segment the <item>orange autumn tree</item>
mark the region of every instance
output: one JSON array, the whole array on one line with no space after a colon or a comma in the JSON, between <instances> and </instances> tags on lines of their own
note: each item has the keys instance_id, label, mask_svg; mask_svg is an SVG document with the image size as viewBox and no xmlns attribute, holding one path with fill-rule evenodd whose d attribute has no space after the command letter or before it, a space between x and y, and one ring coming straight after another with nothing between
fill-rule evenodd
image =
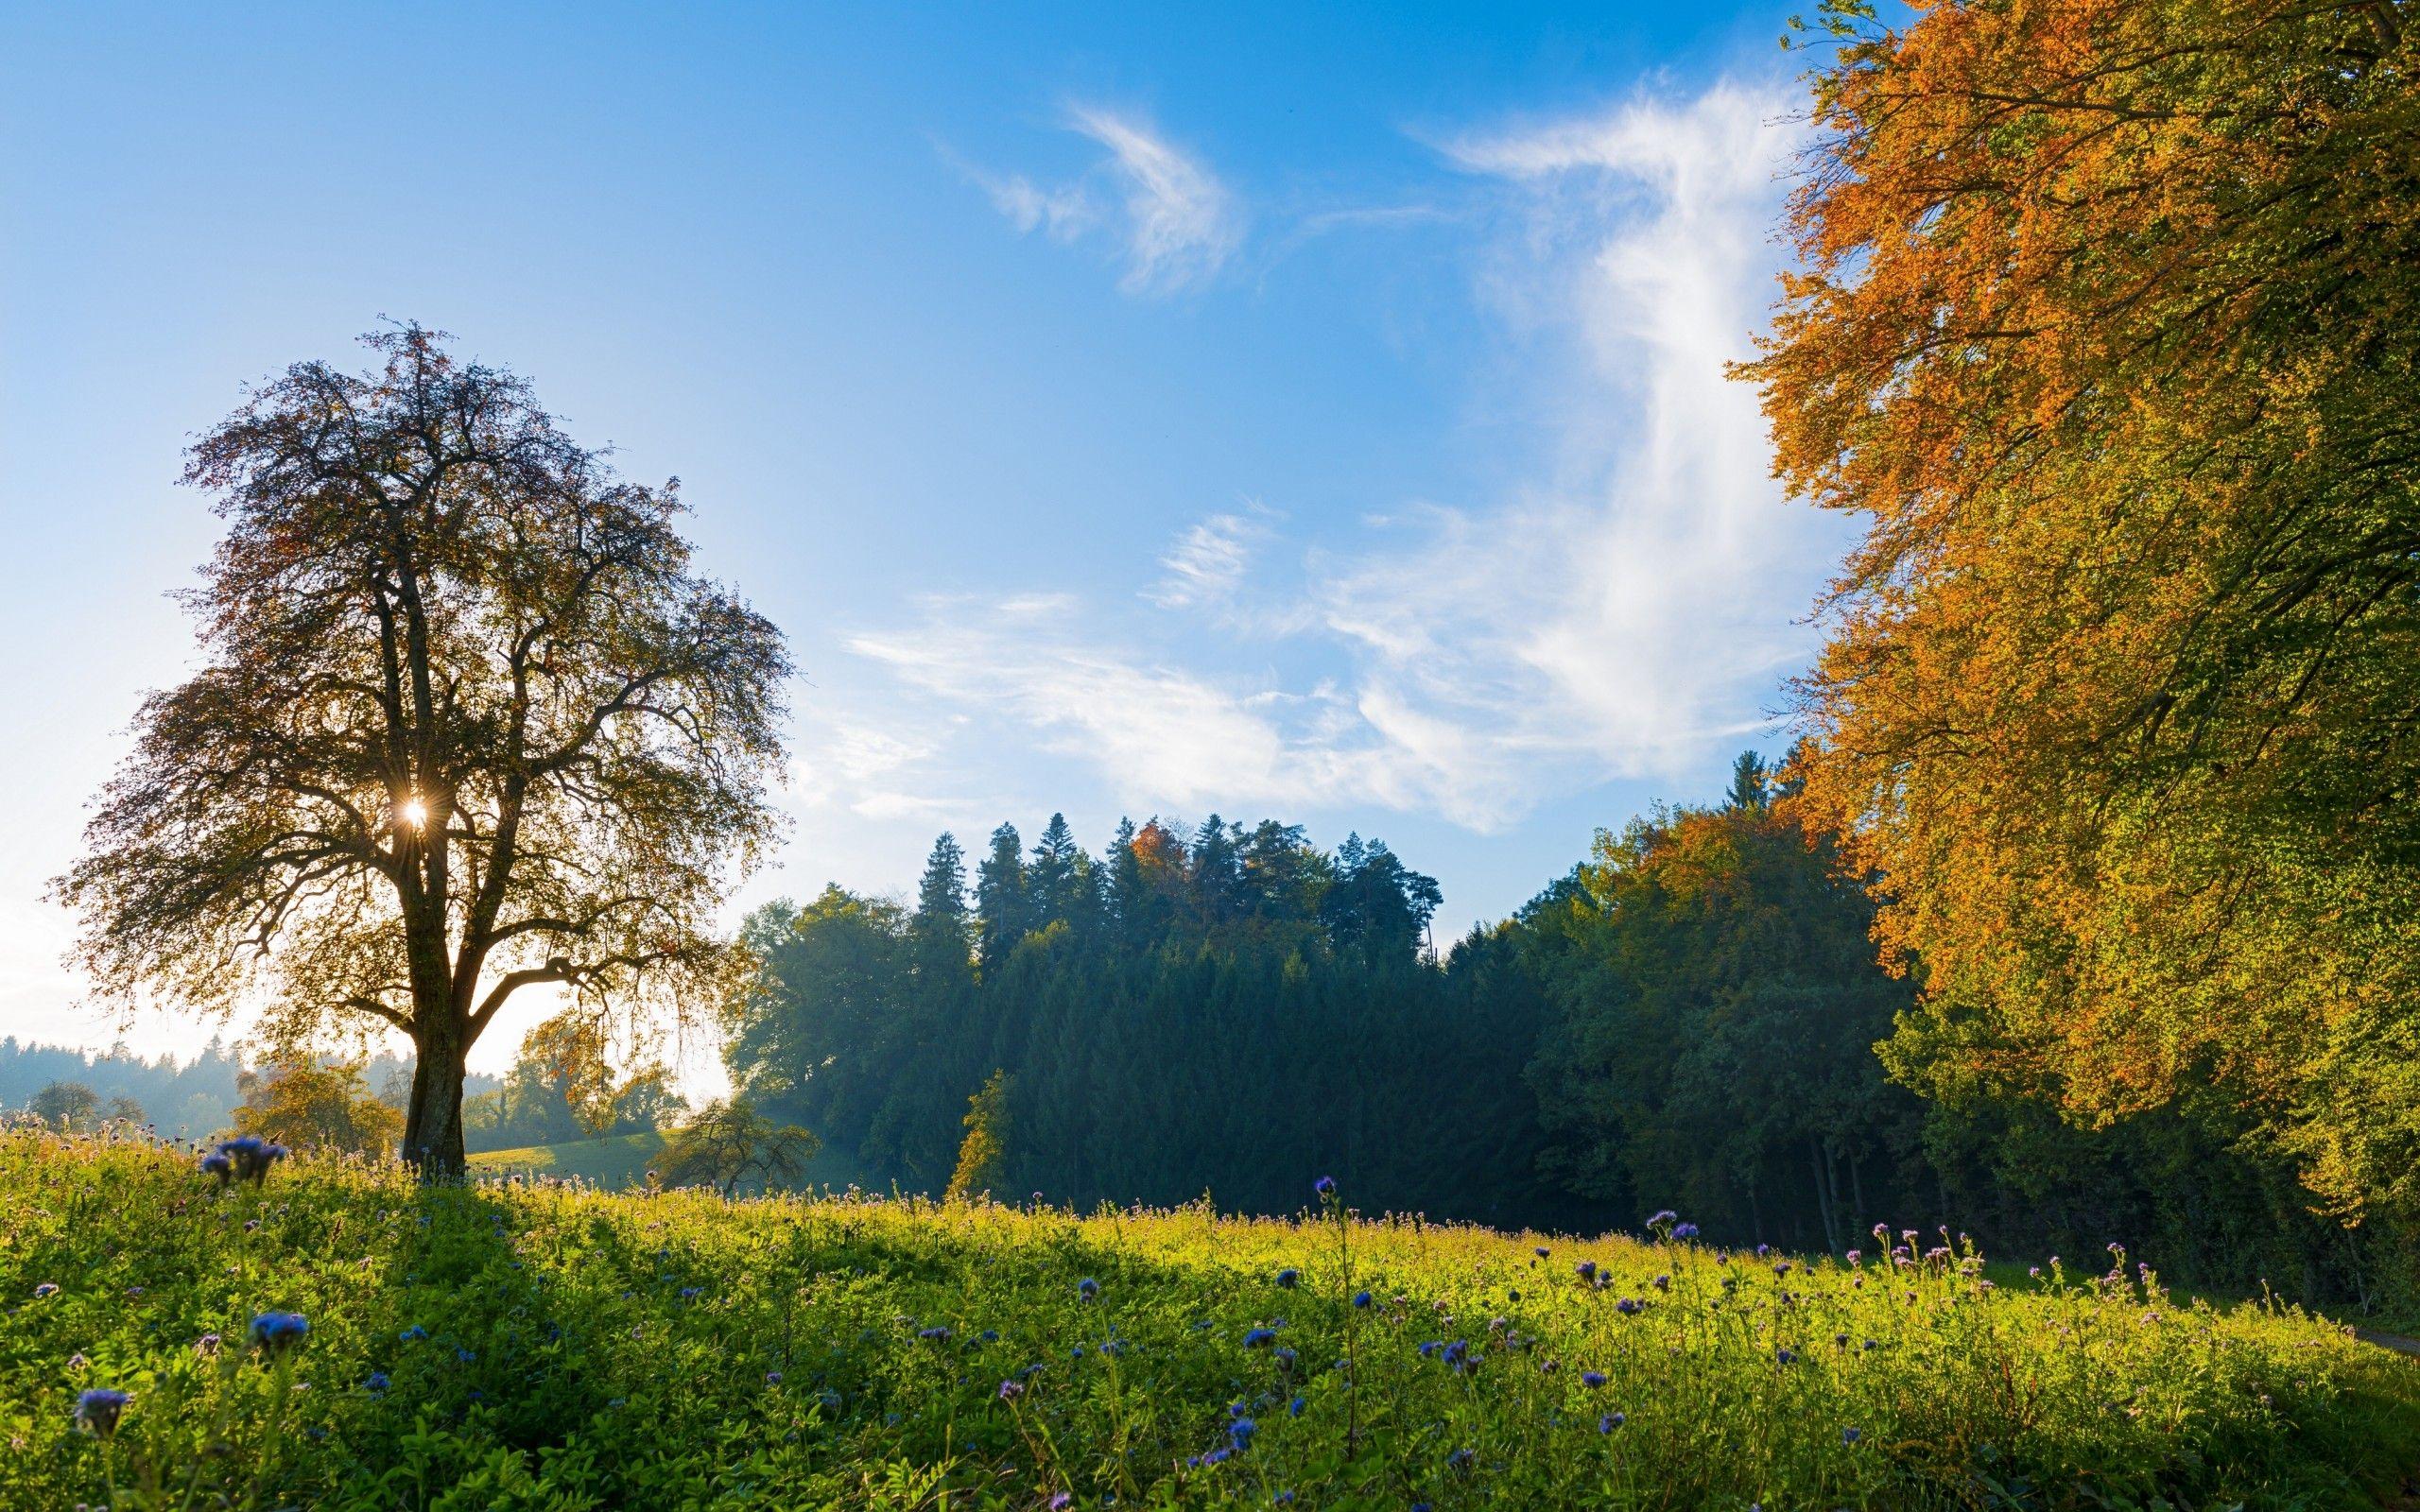
<instances>
[{"instance_id":1,"label":"orange autumn tree","mask_svg":"<svg viewBox=\"0 0 2420 1512\"><path fill-rule=\"evenodd\" d=\"M2420 6L2230 0L1919 1L1899 27L1861 5L1830 5L1817 26L1830 50L1812 77L1814 142L1789 218L1800 262L1752 379L1762 387L1781 475L1797 493L1866 524L1827 604L1830 644L1802 690L1816 746L1805 763L1806 802L1843 833L1849 862L1884 879L1878 932L1888 959L1921 963L1926 993L1885 1054L1918 1087L1980 1084L2056 1098L2084 1123L2179 1102L2291 1153L2306 1185L2345 1218L2420 1211Z\"/></svg>"}]
</instances>

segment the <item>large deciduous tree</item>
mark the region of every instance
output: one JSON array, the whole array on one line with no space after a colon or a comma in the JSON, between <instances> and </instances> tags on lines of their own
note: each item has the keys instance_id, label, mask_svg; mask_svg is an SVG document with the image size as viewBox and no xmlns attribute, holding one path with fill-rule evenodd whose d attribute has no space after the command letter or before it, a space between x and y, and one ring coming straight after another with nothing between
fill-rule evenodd
<instances>
[{"instance_id":1,"label":"large deciduous tree","mask_svg":"<svg viewBox=\"0 0 2420 1512\"><path fill-rule=\"evenodd\" d=\"M1886 881L1880 936L1892 956L1923 960L1926 1005L1893 1053L1903 1074L1985 1075L2055 1098L2084 1121L2205 1096L2293 1149L2313 1190L2343 1215L2420 1203L2420 8L2406 0L2312 5L2284 0L1930 0L1895 26L1857 3L1828 6L1836 50L1814 76L1816 143L1791 215L1801 263L1754 378L1762 385L1783 476L1798 492L1866 522L1831 601L1833 638L1806 689L1816 736L1806 797L1846 833L1851 862Z\"/></svg>"},{"instance_id":2,"label":"large deciduous tree","mask_svg":"<svg viewBox=\"0 0 2420 1512\"><path fill-rule=\"evenodd\" d=\"M184 480L212 493L228 529L186 603L199 621L199 670L142 704L133 752L105 790L87 830L87 854L58 885L83 918L79 959L104 992L223 1012L250 995L267 1000L270 1038L296 1044L333 1024L400 1029L418 1052L403 1145L429 1175L461 1171L464 1057L518 989L558 983L584 1008L649 1018L710 1006L724 988L734 955L712 927L719 898L777 830L766 785L780 759L787 659L777 627L693 568L676 487L631 484L561 431L520 377L449 355L441 335L411 325L365 337L384 365L362 376L316 361L290 368L192 447Z\"/></svg>"}]
</instances>

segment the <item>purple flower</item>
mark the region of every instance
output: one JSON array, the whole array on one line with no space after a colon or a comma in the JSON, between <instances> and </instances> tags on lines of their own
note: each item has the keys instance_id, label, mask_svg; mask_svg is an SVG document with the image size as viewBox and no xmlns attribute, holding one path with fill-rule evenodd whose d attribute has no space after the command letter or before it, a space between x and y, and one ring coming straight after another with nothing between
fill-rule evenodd
<instances>
[{"instance_id":1,"label":"purple flower","mask_svg":"<svg viewBox=\"0 0 2420 1512\"><path fill-rule=\"evenodd\" d=\"M1273 1279L1276 1285L1285 1289L1291 1289L1299 1285L1300 1276L1298 1269L1288 1267L1278 1271Z\"/></svg>"},{"instance_id":2,"label":"purple flower","mask_svg":"<svg viewBox=\"0 0 2420 1512\"><path fill-rule=\"evenodd\" d=\"M935 1342L945 1341L950 1337L951 1331L945 1326L936 1326L918 1330L917 1338Z\"/></svg>"},{"instance_id":3,"label":"purple flower","mask_svg":"<svg viewBox=\"0 0 2420 1512\"><path fill-rule=\"evenodd\" d=\"M1861 1432L1858 1427L1850 1426L1842 1428L1841 1435L1843 1445L1854 1445L1858 1442L1861 1436Z\"/></svg>"},{"instance_id":4,"label":"purple flower","mask_svg":"<svg viewBox=\"0 0 2420 1512\"><path fill-rule=\"evenodd\" d=\"M778 1370L769 1370L765 1375L764 1379L767 1385L779 1385L783 1380L783 1373Z\"/></svg>"},{"instance_id":5,"label":"purple flower","mask_svg":"<svg viewBox=\"0 0 2420 1512\"><path fill-rule=\"evenodd\" d=\"M1597 1263L1592 1260L1582 1260L1577 1263L1575 1270L1578 1277L1582 1280L1593 1280L1597 1274L1598 1268Z\"/></svg>"},{"instance_id":6,"label":"purple flower","mask_svg":"<svg viewBox=\"0 0 2420 1512\"><path fill-rule=\"evenodd\" d=\"M105 1439L114 1434L121 1415L132 1400L130 1394L119 1389L102 1387L85 1390L80 1394L74 1418L79 1426Z\"/></svg>"},{"instance_id":7,"label":"purple flower","mask_svg":"<svg viewBox=\"0 0 2420 1512\"><path fill-rule=\"evenodd\" d=\"M1229 1435L1234 1448L1239 1452L1249 1448L1251 1440L1257 1431L1256 1421L1249 1417L1237 1417L1229 1424Z\"/></svg>"},{"instance_id":8,"label":"purple flower","mask_svg":"<svg viewBox=\"0 0 2420 1512\"><path fill-rule=\"evenodd\" d=\"M389 1389L390 1383L389 1376L382 1372L373 1372L364 1381L364 1388L372 1394L381 1393Z\"/></svg>"},{"instance_id":9,"label":"purple flower","mask_svg":"<svg viewBox=\"0 0 2420 1512\"><path fill-rule=\"evenodd\" d=\"M1603 1387L1607 1383L1607 1377L1601 1372L1591 1369L1582 1372L1580 1379L1583 1386L1594 1389Z\"/></svg>"},{"instance_id":10,"label":"purple flower","mask_svg":"<svg viewBox=\"0 0 2420 1512\"><path fill-rule=\"evenodd\" d=\"M1096 1299L1099 1292L1099 1283L1094 1278L1083 1278L1076 1284L1080 1300L1089 1301Z\"/></svg>"},{"instance_id":11,"label":"purple flower","mask_svg":"<svg viewBox=\"0 0 2420 1512\"><path fill-rule=\"evenodd\" d=\"M1273 1344L1275 1336L1273 1330L1263 1327L1250 1329L1243 1337L1242 1342L1246 1348L1265 1348Z\"/></svg>"},{"instance_id":12,"label":"purple flower","mask_svg":"<svg viewBox=\"0 0 2420 1512\"><path fill-rule=\"evenodd\" d=\"M233 1173L233 1164L225 1154L214 1153L200 1159L199 1169L204 1174L215 1177L222 1188L231 1182Z\"/></svg>"},{"instance_id":13,"label":"purple flower","mask_svg":"<svg viewBox=\"0 0 2420 1512\"><path fill-rule=\"evenodd\" d=\"M1682 1222L1675 1225L1671 1231L1671 1236L1677 1240L1691 1240L1699 1237L1700 1229L1694 1223Z\"/></svg>"},{"instance_id":14,"label":"purple flower","mask_svg":"<svg viewBox=\"0 0 2420 1512\"><path fill-rule=\"evenodd\" d=\"M1453 1452L1446 1457L1446 1464L1449 1469L1460 1470L1469 1469L1475 1460L1475 1452L1466 1447Z\"/></svg>"},{"instance_id":15,"label":"purple flower","mask_svg":"<svg viewBox=\"0 0 2420 1512\"><path fill-rule=\"evenodd\" d=\"M1620 1412L1613 1412L1600 1417L1599 1423L1599 1434L1610 1434L1616 1429L1626 1424L1626 1415Z\"/></svg>"},{"instance_id":16,"label":"purple flower","mask_svg":"<svg viewBox=\"0 0 2420 1512\"><path fill-rule=\"evenodd\" d=\"M1796 1357L1793 1351L1786 1348L1776 1349L1775 1355L1777 1364L1786 1366L1794 1363Z\"/></svg>"},{"instance_id":17,"label":"purple flower","mask_svg":"<svg viewBox=\"0 0 2420 1512\"><path fill-rule=\"evenodd\" d=\"M1357 1309L1366 1309L1372 1306L1374 1300L1373 1296L1369 1291L1363 1290L1357 1293L1352 1299L1352 1305Z\"/></svg>"},{"instance_id":18,"label":"purple flower","mask_svg":"<svg viewBox=\"0 0 2420 1512\"><path fill-rule=\"evenodd\" d=\"M1314 1182L1314 1194L1323 1200L1333 1196L1336 1191L1336 1184L1332 1177L1322 1176Z\"/></svg>"},{"instance_id":19,"label":"purple flower","mask_svg":"<svg viewBox=\"0 0 2420 1512\"><path fill-rule=\"evenodd\" d=\"M1845 1252L1844 1258L1847 1263L1853 1266L1859 1264L1861 1258L1861 1249L1852 1248Z\"/></svg>"},{"instance_id":20,"label":"purple flower","mask_svg":"<svg viewBox=\"0 0 2420 1512\"><path fill-rule=\"evenodd\" d=\"M37 1299L45 1298L56 1294L60 1289L56 1283L46 1281L38 1284L33 1288L32 1295Z\"/></svg>"},{"instance_id":21,"label":"purple flower","mask_svg":"<svg viewBox=\"0 0 2420 1512\"><path fill-rule=\"evenodd\" d=\"M1013 1400L1024 1393L1026 1388L1021 1382L1011 1379L1004 1379L999 1383L996 1392L997 1399L1004 1401Z\"/></svg>"},{"instance_id":22,"label":"purple flower","mask_svg":"<svg viewBox=\"0 0 2420 1512\"><path fill-rule=\"evenodd\" d=\"M1625 1315L1634 1315L1643 1312L1644 1304L1641 1300L1631 1297L1622 1297L1616 1302L1616 1312Z\"/></svg>"},{"instance_id":23,"label":"purple flower","mask_svg":"<svg viewBox=\"0 0 2420 1512\"><path fill-rule=\"evenodd\" d=\"M1545 1259L1550 1257L1550 1249L1547 1246L1541 1246L1535 1247L1534 1252L1538 1258Z\"/></svg>"}]
</instances>

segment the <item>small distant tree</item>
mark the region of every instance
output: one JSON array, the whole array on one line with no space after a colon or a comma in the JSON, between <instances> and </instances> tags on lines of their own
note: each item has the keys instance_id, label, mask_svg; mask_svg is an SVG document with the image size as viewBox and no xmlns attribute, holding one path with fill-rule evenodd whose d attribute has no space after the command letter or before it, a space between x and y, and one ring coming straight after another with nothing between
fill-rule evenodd
<instances>
[{"instance_id":1,"label":"small distant tree","mask_svg":"<svg viewBox=\"0 0 2420 1512\"><path fill-rule=\"evenodd\" d=\"M106 1116L110 1119L138 1125L147 1123L146 1112L140 1102L130 1096L120 1094L112 1097L109 1101Z\"/></svg>"},{"instance_id":2,"label":"small distant tree","mask_svg":"<svg viewBox=\"0 0 2420 1512\"><path fill-rule=\"evenodd\" d=\"M320 1064L299 1060L244 1073L239 1082L244 1100L233 1112L236 1130L300 1148L308 1147L364 1154L393 1154L403 1131L403 1113L371 1092L358 1063Z\"/></svg>"},{"instance_id":3,"label":"small distant tree","mask_svg":"<svg viewBox=\"0 0 2420 1512\"><path fill-rule=\"evenodd\" d=\"M743 1098L710 1103L672 1133L660 1159L664 1178L672 1185L713 1184L728 1198L752 1174L767 1190L796 1185L822 1143L812 1132L793 1125L777 1125Z\"/></svg>"},{"instance_id":4,"label":"small distant tree","mask_svg":"<svg viewBox=\"0 0 2420 1512\"><path fill-rule=\"evenodd\" d=\"M53 1080L38 1091L28 1102L28 1110L47 1124L66 1133L89 1126L95 1122L99 1105L98 1094L90 1087L78 1081Z\"/></svg>"},{"instance_id":5,"label":"small distant tree","mask_svg":"<svg viewBox=\"0 0 2420 1512\"><path fill-rule=\"evenodd\" d=\"M181 685L150 695L136 716L134 749L99 799L81 858L56 889L83 918L78 962L130 1008L142 994L211 1013L267 997L270 1042L295 1047L326 1026L397 1029L416 1050L404 1145L426 1175L462 1171L465 1057L518 989L546 983L570 989L587 1007L686 1014L724 998L738 960L714 928L724 890L779 829L766 786L780 766L787 660L778 629L693 566L676 487L631 484L561 431L522 378L449 355L439 334L412 325L366 337L384 367L363 375L307 361L255 389L242 409L194 443L184 480L212 493L228 529L185 603L199 620L199 667Z\"/></svg>"},{"instance_id":6,"label":"small distant tree","mask_svg":"<svg viewBox=\"0 0 2420 1512\"><path fill-rule=\"evenodd\" d=\"M995 1184L1003 1174L1008 1128L1007 1100L1010 1082L1005 1070L996 1070L982 1088L969 1098L969 1108L963 1120L966 1132L956 1167L945 1193L945 1200L966 1201Z\"/></svg>"}]
</instances>

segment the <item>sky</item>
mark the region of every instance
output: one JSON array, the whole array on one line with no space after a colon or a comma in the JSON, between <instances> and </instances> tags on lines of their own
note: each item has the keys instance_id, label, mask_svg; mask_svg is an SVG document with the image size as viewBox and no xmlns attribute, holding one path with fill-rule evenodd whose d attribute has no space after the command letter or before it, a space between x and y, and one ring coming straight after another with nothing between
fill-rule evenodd
<instances>
[{"instance_id":1,"label":"sky","mask_svg":"<svg viewBox=\"0 0 2420 1512\"><path fill-rule=\"evenodd\" d=\"M77 855L86 805L124 751L137 701L193 665L192 630L172 600L216 539L208 499L177 484L181 451L256 382L306 358L369 365L353 338L389 319L417 319L527 376L571 433L640 480L681 477L701 563L786 629L798 665L786 847L731 906L843 885L904 893L943 829L974 850L1004 819L1032 837L1055 810L1097 850L1121 816L1299 821L1323 845L1375 835L1442 884L1441 940L1510 912L1655 801L1716 798L1739 749L1785 747L1784 686L1815 647L1810 610L1846 541L1846 524L1782 496L1752 391L1722 371L1751 350L1788 253L1772 232L1802 129L1784 7L1496 4L1461 6L14 7L0 18L0 1031L97 1047L120 1036L60 961L75 926L45 887ZM125 1036L143 1051L193 1049L213 1026L147 1017ZM473 1054L494 1070L544 1005L532 1001Z\"/></svg>"}]
</instances>

